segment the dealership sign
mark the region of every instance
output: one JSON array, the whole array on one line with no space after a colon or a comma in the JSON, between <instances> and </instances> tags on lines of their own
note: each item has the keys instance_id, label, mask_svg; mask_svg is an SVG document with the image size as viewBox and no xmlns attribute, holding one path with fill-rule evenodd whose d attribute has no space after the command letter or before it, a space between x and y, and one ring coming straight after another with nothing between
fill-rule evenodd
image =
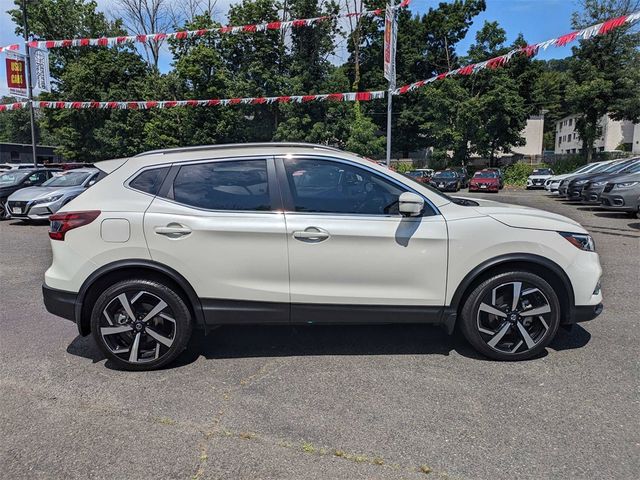
<instances>
[{"instance_id":1,"label":"dealership sign","mask_svg":"<svg viewBox=\"0 0 640 480\"><path fill-rule=\"evenodd\" d=\"M5 64L6 68L6 77L8 90L10 95L18 97L27 97L26 61L24 56L21 54L13 52L6 52L6 60Z\"/></svg>"},{"instance_id":2,"label":"dealership sign","mask_svg":"<svg viewBox=\"0 0 640 480\"><path fill-rule=\"evenodd\" d=\"M395 68L396 46L396 37L397 27L395 10L392 6L388 5L386 9L384 35L384 76L390 83L391 88L395 88L396 75Z\"/></svg>"}]
</instances>

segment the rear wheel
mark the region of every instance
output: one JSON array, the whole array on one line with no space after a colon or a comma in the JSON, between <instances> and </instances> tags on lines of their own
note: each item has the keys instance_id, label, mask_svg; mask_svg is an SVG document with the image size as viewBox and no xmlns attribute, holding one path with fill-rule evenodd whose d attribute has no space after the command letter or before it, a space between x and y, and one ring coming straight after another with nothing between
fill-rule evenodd
<instances>
[{"instance_id":1,"label":"rear wheel","mask_svg":"<svg viewBox=\"0 0 640 480\"><path fill-rule=\"evenodd\" d=\"M192 332L192 323L190 311L182 298L175 291L159 282L139 279L119 282L104 291L97 300L92 311L91 324L92 334L96 342L105 355L119 367L128 370L151 370L159 368L173 361L186 347Z\"/></svg>"},{"instance_id":2,"label":"rear wheel","mask_svg":"<svg viewBox=\"0 0 640 480\"><path fill-rule=\"evenodd\" d=\"M556 334L560 321L560 306L558 298L554 290L543 278L529 272L521 271L514 271L497 275L483 282L474 289L465 301L461 314L461 330L471 345L487 357L498 360L525 360L536 356L546 347Z\"/></svg>"}]
</instances>

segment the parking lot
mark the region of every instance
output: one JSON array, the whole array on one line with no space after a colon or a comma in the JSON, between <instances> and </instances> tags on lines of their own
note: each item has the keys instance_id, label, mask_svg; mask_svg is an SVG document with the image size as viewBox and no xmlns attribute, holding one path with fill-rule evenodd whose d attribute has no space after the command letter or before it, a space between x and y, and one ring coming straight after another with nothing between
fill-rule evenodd
<instances>
[{"instance_id":1,"label":"parking lot","mask_svg":"<svg viewBox=\"0 0 640 480\"><path fill-rule=\"evenodd\" d=\"M450 337L437 328L419 325L276 327L222 327L192 345L172 368L153 372L132 373L110 369L91 339L78 337L75 325L45 312L40 287L51 257L46 225L0 222L0 464L3 478L346 479L520 479L561 478L636 479L640 470L640 374L638 351L640 335L640 220L551 198L541 191L504 190L497 194L462 194L536 207L566 215L582 223L594 236L604 271L605 312L596 320L561 331L544 356L530 362L500 363L482 359L458 337Z\"/></svg>"}]
</instances>

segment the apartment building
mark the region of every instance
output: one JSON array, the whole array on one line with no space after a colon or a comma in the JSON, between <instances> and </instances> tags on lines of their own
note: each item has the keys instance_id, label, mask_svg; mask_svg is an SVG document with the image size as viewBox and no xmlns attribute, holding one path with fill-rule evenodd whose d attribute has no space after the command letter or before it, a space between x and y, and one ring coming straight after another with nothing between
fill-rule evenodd
<instances>
[{"instance_id":1,"label":"apartment building","mask_svg":"<svg viewBox=\"0 0 640 480\"><path fill-rule=\"evenodd\" d=\"M594 149L599 152L609 152L622 149L633 151L635 153L640 153L640 124L634 124L629 121L614 120L606 114L599 120L602 131L601 136L594 142ZM570 115L557 122L556 129L555 154L569 154L580 153L582 146L582 141L576 129L576 121L579 115Z\"/></svg>"}]
</instances>

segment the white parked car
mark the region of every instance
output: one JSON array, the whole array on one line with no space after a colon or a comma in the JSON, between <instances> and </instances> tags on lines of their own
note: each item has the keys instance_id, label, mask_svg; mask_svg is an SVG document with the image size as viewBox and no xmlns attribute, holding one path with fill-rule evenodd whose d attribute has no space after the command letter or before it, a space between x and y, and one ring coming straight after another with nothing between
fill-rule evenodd
<instances>
[{"instance_id":1,"label":"white parked car","mask_svg":"<svg viewBox=\"0 0 640 480\"><path fill-rule=\"evenodd\" d=\"M48 311L76 322L81 335L91 334L108 359L121 368L141 370L158 368L176 359L195 330L202 332L224 324L403 323L421 322L444 326L451 333L457 324L468 341L482 354L497 360L523 360L539 354L552 340L559 326L595 318L602 310L600 285L601 267L590 235L580 224L557 214L489 201L452 199L429 187L358 156L331 148L304 144L270 143L184 148L150 152L132 158L106 161L96 166L109 175L51 216L50 234L54 261L45 274L44 299Z\"/></svg>"},{"instance_id":2,"label":"white parked car","mask_svg":"<svg viewBox=\"0 0 640 480\"><path fill-rule=\"evenodd\" d=\"M584 165L573 171L567 174L555 175L551 177L545 181L545 190L551 194L558 194L558 190L561 182L564 180L577 175L589 173L597 171L598 168L599 170L613 161L604 161L602 162L595 162Z\"/></svg>"},{"instance_id":3,"label":"white parked car","mask_svg":"<svg viewBox=\"0 0 640 480\"><path fill-rule=\"evenodd\" d=\"M527 177L526 189L541 188L545 188L545 182L554 175L553 169L548 168L542 168L538 169L534 169L531 175Z\"/></svg>"}]
</instances>

